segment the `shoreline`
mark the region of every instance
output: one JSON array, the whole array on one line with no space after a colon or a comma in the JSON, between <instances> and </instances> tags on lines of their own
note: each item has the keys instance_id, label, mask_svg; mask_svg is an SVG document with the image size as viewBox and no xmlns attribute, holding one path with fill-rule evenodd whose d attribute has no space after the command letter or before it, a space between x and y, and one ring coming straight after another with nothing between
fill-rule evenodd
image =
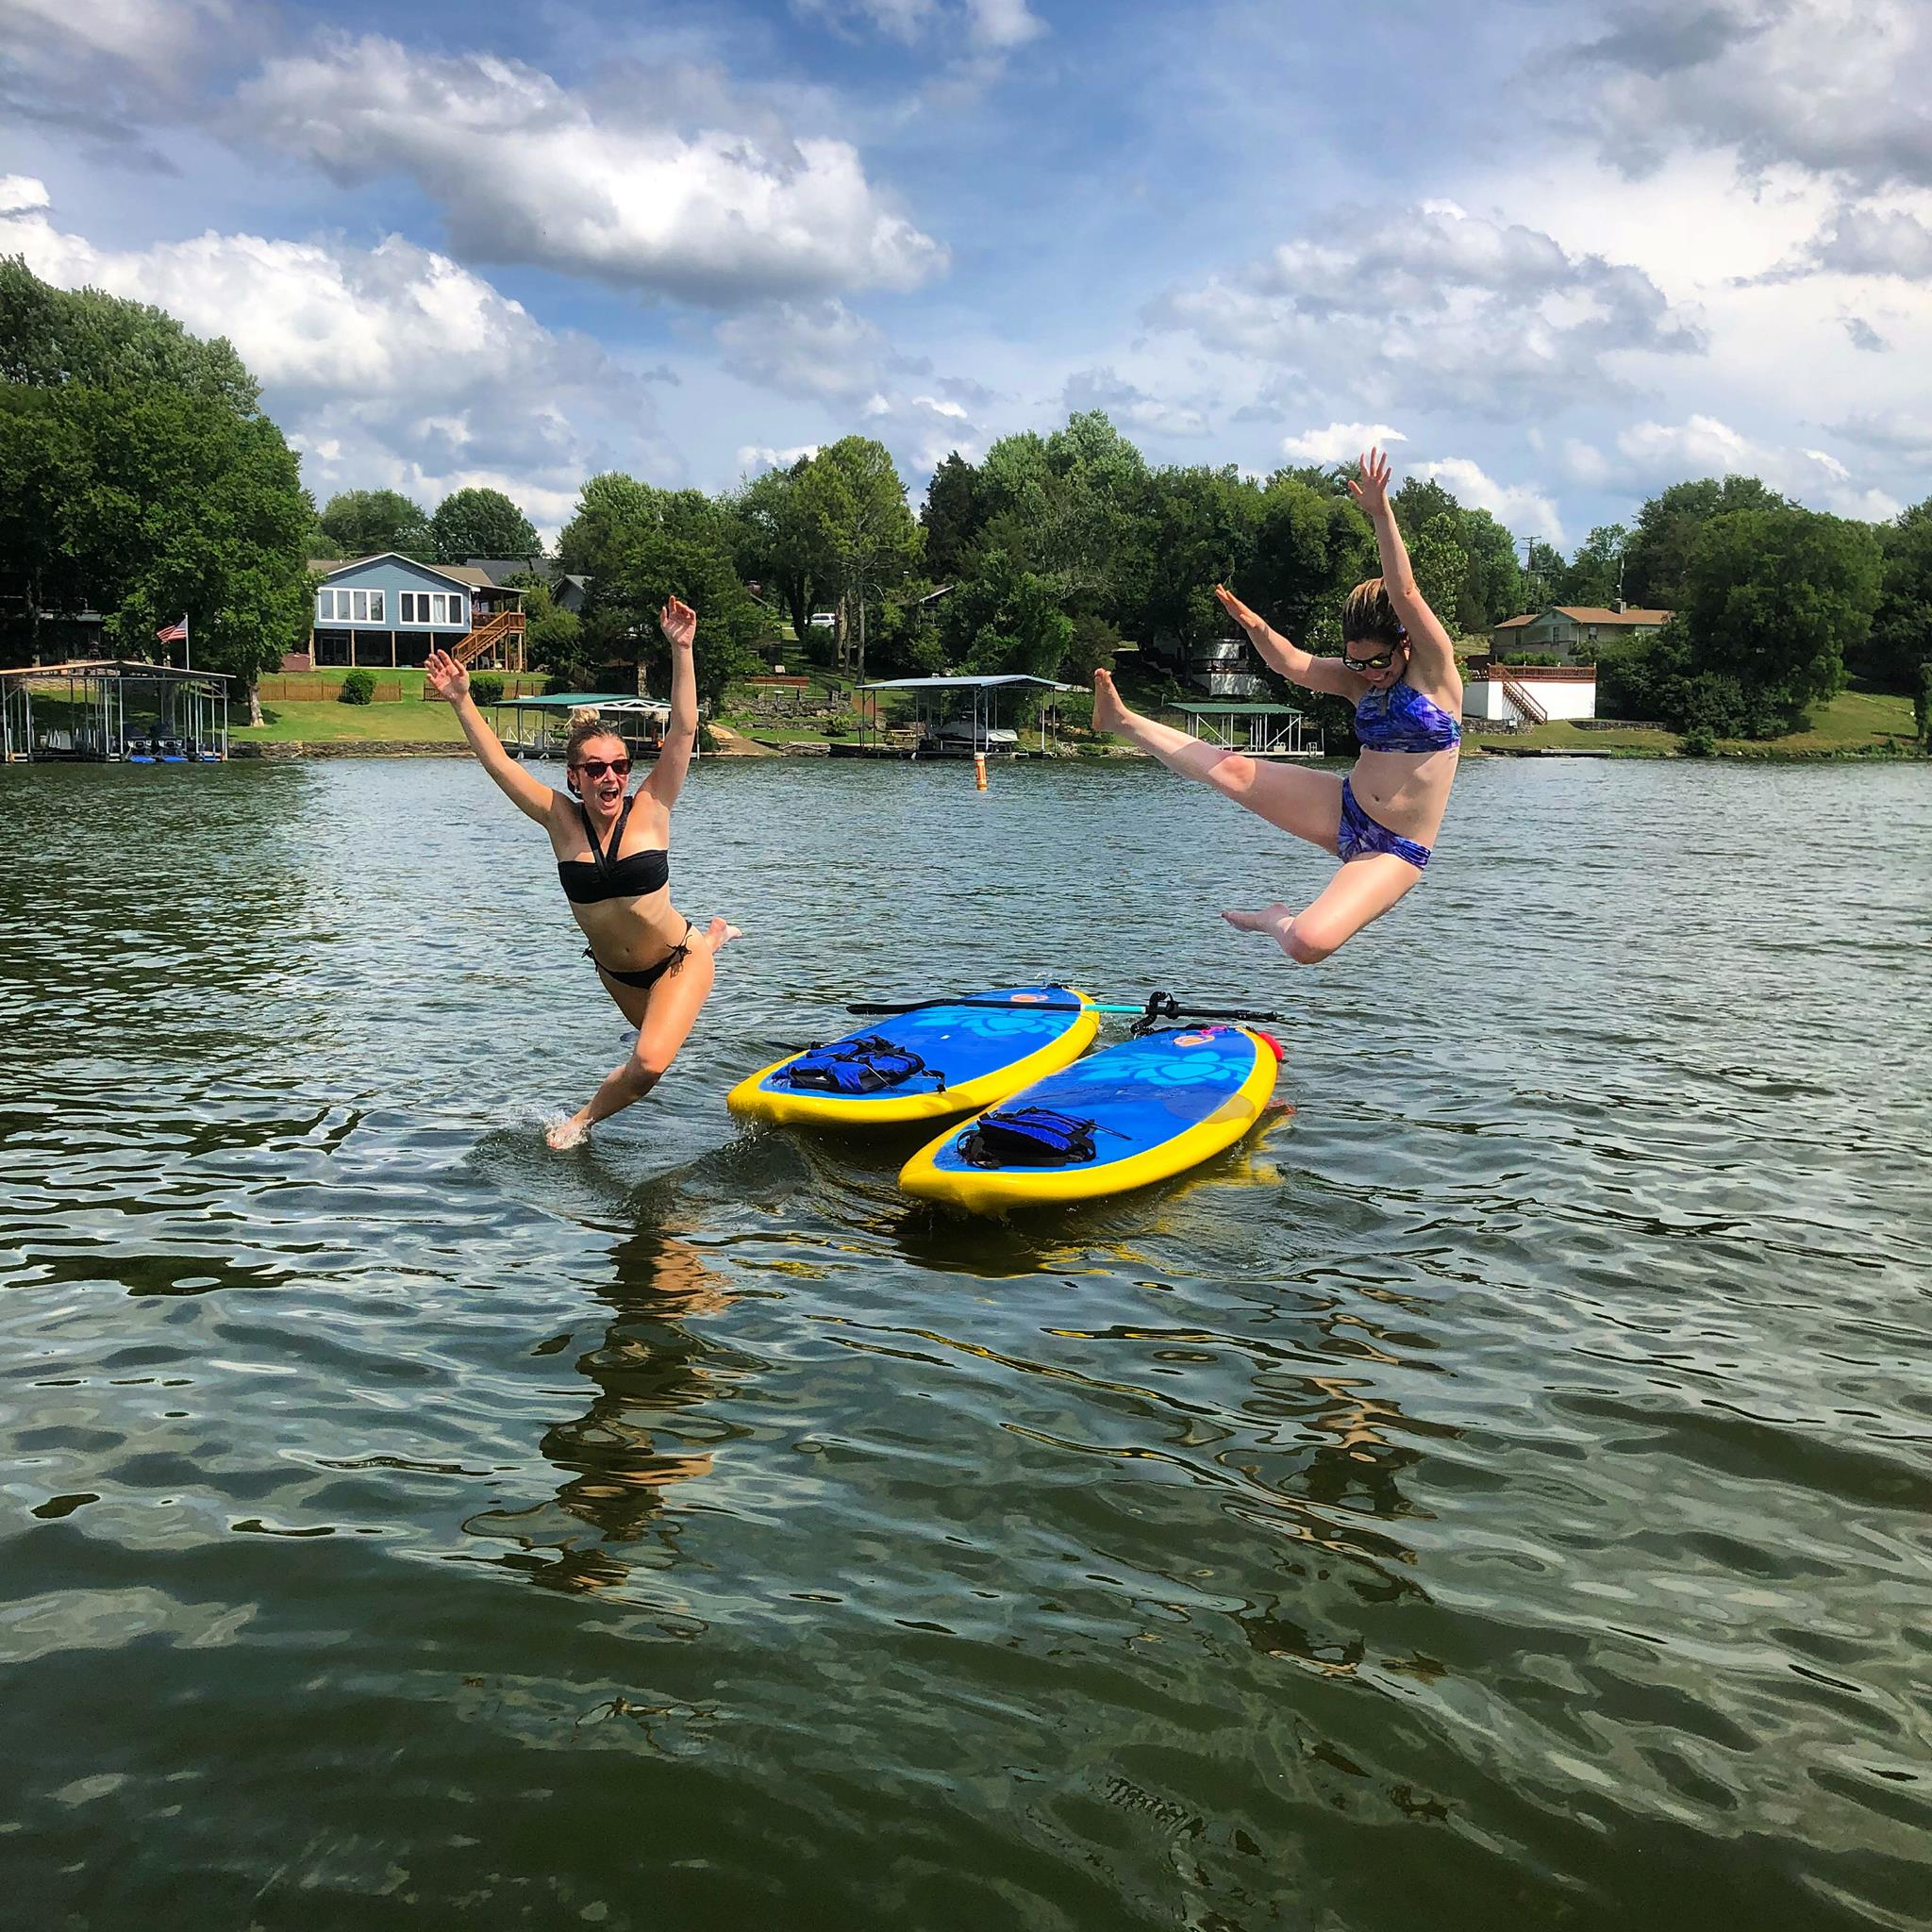
<instances>
[{"instance_id":1,"label":"shoreline","mask_svg":"<svg viewBox=\"0 0 1932 1932\"><path fill-rule=\"evenodd\" d=\"M1557 747L1486 743L1464 739L1464 758L1502 758L1606 761L1679 761L1696 763L1926 762L1932 756L1923 749L1891 744L1819 748L1718 749L1701 758L1675 747ZM472 755L466 743L431 741L340 740L230 741L230 761L276 762L345 758L466 758ZM705 761L791 759L816 762L828 757L825 743L773 744L752 740L744 749L720 747L705 755ZM1130 748L1093 750L1082 748L1055 757L1027 758L1024 762L1061 765L1095 764L1128 759L1155 762L1150 755ZM1321 759L1291 761L1320 767L1352 763L1352 755L1341 754Z\"/></svg>"}]
</instances>

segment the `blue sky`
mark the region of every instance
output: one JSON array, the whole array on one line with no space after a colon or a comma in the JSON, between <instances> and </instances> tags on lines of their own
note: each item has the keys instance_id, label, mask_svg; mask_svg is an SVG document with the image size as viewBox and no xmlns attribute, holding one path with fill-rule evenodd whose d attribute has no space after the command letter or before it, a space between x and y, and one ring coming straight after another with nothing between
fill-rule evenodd
<instances>
[{"instance_id":1,"label":"blue sky","mask_svg":"<svg viewBox=\"0 0 1932 1932\"><path fill-rule=\"evenodd\" d=\"M394 486L428 504L470 482L506 489L554 532L585 476L606 467L715 491L764 464L856 430L887 442L916 499L939 458L1100 406L1158 461L1272 467L1350 455L1369 434L1513 528L1570 546L1677 477L1747 469L1815 507L1881 518L1932 491L1932 118L1906 75L1932 72L1932 9L1907 0L1718 0L1716 5L1539 4L1074 6L1052 0L731 0L707 4L265 5L216 0L0 0L0 243L53 280L142 297L237 343L300 453L311 490Z\"/></svg>"}]
</instances>

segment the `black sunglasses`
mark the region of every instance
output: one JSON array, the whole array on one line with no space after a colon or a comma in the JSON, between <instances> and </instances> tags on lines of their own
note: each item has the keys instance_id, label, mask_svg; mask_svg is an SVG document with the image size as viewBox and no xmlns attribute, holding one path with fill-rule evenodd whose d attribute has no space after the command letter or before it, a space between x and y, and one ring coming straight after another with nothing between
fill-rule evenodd
<instances>
[{"instance_id":1,"label":"black sunglasses","mask_svg":"<svg viewBox=\"0 0 1932 1932\"><path fill-rule=\"evenodd\" d=\"M1374 656L1359 658L1350 654L1344 645L1343 660L1350 668L1361 671L1375 671L1388 668L1393 663L1395 653L1393 647Z\"/></svg>"},{"instance_id":2,"label":"black sunglasses","mask_svg":"<svg viewBox=\"0 0 1932 1932\"><path fill-rule=\"evenodd\" d=\"M626 756L608 760L597 758L585 759L573 765L568 769L581 773L593 779L601 777L608 772L622 777L627 776L632 769L632 760Z\"/></svg>"}]
</instances>

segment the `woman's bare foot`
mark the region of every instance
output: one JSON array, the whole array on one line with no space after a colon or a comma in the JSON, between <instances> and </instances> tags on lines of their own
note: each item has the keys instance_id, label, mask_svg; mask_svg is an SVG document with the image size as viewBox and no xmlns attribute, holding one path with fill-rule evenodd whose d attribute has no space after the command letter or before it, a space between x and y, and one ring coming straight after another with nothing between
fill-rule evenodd
<instances>
[{"instance_id":1,"label":"woman's bare foot","mask_svg":"<svg viewBox=\"0 0 1932 1932\"><path fill-rule=\"evenodd\" d=\"M585 1109L568 1118L551 1122L545 1128L546 1142L553 1150L561 1150L580 1145L589 1137L589 1124Z\"/></svg>"},{"instance_id":2,"label":"woman's bare foot","mask_svg":"<svg viewBox=\"0 0 1932 1932\"><path fill-rule=\"evenodd\" d=\"M704 937L715 954L724 943L743 937L741 929L728 923L721 916L714 916Z\"/></svg>"},{"instance_id":3,"label":"woman's bare foot","mask_svg":"<svg viewBox=\"0 0 1932 1932\"><path fill-rule=\"evenodd\" d=\"M1128 714L1115 688L1111 674L1105 670L1095 670L1093 677L1092 728L1097 732L1118 735L1122 733Z\"/></svg>"},{"instance_id":4,"label":"woman's bare foot","mask_svg":"<svg viewBox=\"0 0 1932 1932\"><path fill-rule=\"evenodd\" d=\"M1295 914L1284 902L1275 903L1255 911L1227 910L1221 916L1237 930L1268 935L1286 952Z\"/></svg>"}]
</instances>

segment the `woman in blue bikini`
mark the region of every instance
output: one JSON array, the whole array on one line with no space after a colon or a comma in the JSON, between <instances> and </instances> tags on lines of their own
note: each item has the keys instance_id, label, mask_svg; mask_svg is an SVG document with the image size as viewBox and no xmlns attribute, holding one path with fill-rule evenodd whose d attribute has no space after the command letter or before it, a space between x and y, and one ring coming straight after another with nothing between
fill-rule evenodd
<instances>
[{"instance_id":1,"label":"woman in blue bikini","mask_svg":"<svg viewBox=\"0 0 1932 1932\"><path fill-rule=\"evenodd\" d=\"M1448 635L1419 591L1389 501L1390 464L1377 449L1361 458L1359 477L1348 486L1375 532L1383 575L1357 585L1343 606L1341 658L1318 658L1292 644L1222 586L1215 593L1267 661L1285 676L1309 689L1352 699L1361 755L1347 777L1269 763L1214 746L1124 708L1107 672L1095 673L1094 727L1127 739L1178 773L1201 780L1280 828L1339 856L1343 864L1324 889L1299 912L1281 903L1223 916L1239 930L1266 933L1297 963L1324 960L1420 882L1442 821L1458 759L1462 686Z\"/></svg>"}]
</instances>

